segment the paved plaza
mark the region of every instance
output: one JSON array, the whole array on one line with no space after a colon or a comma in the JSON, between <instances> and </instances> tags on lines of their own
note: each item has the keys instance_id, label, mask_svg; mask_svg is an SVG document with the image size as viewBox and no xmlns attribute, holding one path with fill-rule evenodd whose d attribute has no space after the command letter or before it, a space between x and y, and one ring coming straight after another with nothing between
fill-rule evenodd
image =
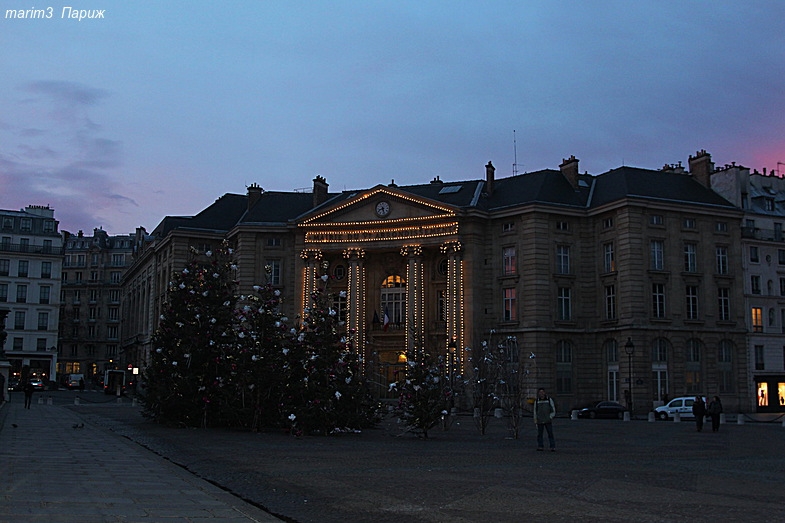
<instances>
[{"instance_id":1,"label":"paved plaza","mask_svg":"<svg viewBox=\"0 0 785 523\"><path fill-rule=\"evenodd\" d=\"M253 433L235 430L172 429L149 423L129 400L101 399L58 405L36 404L26 411L16 397L0 411L0 472L7 485L0 500L0 521L219 521L380 522L663 521L785 521L785 431L781 419L770 415L767 422L726 423L718 433L696 431L693 423L604 420L555 420L558 452L537 452L532 419L525 420L520 439L510 439L505 419L492 419L487 435L480 435L471 416L458 416L446 430L434 430L426 441L407 434L391 419L361 434L295 438L279 432Z\"/></svg>"}]
</instances>

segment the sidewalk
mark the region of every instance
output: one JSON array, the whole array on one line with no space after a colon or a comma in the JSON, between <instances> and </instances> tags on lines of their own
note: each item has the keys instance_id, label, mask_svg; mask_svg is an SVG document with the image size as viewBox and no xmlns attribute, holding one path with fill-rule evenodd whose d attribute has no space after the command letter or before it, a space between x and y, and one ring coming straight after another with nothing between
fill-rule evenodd
<instances>
[{"instance_id":1,"label":"sidewalk","mask_svg":"<svg viewBox=\"0 0 785 523\"><path fill-rule=\"evenodd\" d=\"M280 520L201 479L121 436L88 423L66 407L38 404L35 397L29 411L21 402L7 403L0 408L0 522L26 523L43 522L75 523L112 522L187 522L212 520L226 522L272 522Z\"/></svg>"}]
</instances>

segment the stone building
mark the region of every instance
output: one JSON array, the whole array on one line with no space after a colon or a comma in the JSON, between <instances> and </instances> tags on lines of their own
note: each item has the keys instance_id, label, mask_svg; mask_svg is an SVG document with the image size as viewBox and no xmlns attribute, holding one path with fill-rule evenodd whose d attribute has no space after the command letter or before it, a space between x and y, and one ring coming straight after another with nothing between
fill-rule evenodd
<instances>
[{"instance_id":1,"label":"stone building","mask_svg":"<svg viewBox=\"0 0 785 523\"><path fill-rule=\"evenodd\" d=\"M19 211L0 210L0 306L10 311L6 320L7 339L5 349L11 368L12 377L18 379L25 372L46 382L56 377L60 280L62 261L62 242L53 208L31 205Z\"/></svg>"},{"instance_id":2,"label":"stone building","mask_svg":"<svg viewBox=\"0 0 785 523\"><path fill-rule=\"evenodd\" d=\"M84 235L82 231L72 234L64 231L64 257L62 275L62 291L60 307L60 342L58 346L58 373L62 375L75 373L83 375L88 384L98 382L104 371L116 367L119 352L121 321L121 281L124 273L131 261L134 234L110 235L101 228L95 228L92 236Z\"/></svg>"},{"instance_id":3,"label":"stone building","mask_svg":"<svg viewBox=\"0 0 785 523\"><path fill-rule=\"evenodd\" d=\"M753 388L753 409L760 412L785 411L785 238L782 233L785 220L785 181L780 175L761 173L733 164L719 168L711 174L711 187L744 212L741 233L741 252L744 275L744 306L748 332L749 383Z\"/></svg>"},{"instance_id":4,"label":"stone building","mask_svg":"<svg viewBox=\"0 0 785 523\"><path fill-rule=\"evenodd\" d=\"M315 177L312 193L267 192L253 184L245 195L227 194L193 217L166 217L145 242L124 280L127 328L124 333L123 354L130 364L143 366L171 273L185 264L191 246L203 251L226 238L235 249L241 293L264 280L269 266L271 282L283 291L285 312L293 317L307 305L309 294L326 273L330 292L346 291L334 303L361 351L365 371L383 395L407 348L418 344L446 356L451 374L470 376L469 352L484 341L507 344L527 371L527 392L544 385L563 409L602 399L629 401L637 413L647 412L666 397L687 394L720 394L729 409L748 406L749 400L740 244L742 211L710 189L711 158L700 154L690 160L690 172L676 165L657 170L623 167L595 176L579 173L577 158L571 157L555 168L498 179L490 161L480 179L448 182L436 178L422 185L379 185L369 188L330 194L325 178Z\"/></svg>"}]
</instances>

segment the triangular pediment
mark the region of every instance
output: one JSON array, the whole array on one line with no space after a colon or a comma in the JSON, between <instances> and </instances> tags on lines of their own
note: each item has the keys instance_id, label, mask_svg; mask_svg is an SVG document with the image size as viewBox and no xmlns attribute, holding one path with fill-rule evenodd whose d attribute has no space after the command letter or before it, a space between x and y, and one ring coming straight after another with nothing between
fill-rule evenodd
<instances>
[{"instance_id":1,"label":"triangular pediment","mask_svg":"<svg viewBox=\"0 0 785 523\"><path fill-rule=\"evenodd\" d=\"M358 192L301 220L297 225L305 230L305 243L357 243L387 241L396 241L419 238L435 238L457 234L458 226L455 209L438 202L389 187L380 185L371 189Z\"/></svg>"},{"instance_id":2,"label":"triangular pediment","mask_svg":"<svg viewBox=\"0 0 785 523\"><path fill-rule=\"evenodd\" d=\"M416 196L387 186L380 185L368 190L360 191L340 202L302 220L299 225L306 227L325 226L346 226L352 224L361 224L365 226L383 226L393 223L399 225L436 219L454 219L455 215L454 209L439 202Z\"/></svg>"}]
</instances>

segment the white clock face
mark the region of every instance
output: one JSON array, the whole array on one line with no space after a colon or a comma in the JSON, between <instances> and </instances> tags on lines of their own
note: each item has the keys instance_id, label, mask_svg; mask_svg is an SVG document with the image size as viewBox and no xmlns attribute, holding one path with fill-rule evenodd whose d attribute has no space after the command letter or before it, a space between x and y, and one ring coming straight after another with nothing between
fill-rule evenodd
<instances>
[{"instance_id":1,"label":"white clock face","mask_svg":"<svg viewBox=\"0 0 785 523\"><path fill-rule=\"evenodd\" d=\"M379 217L383 217L387 216L390 212L390 204L385 201L377 203L375 209L376 213Z\"/></svg>"}]
</instances>

